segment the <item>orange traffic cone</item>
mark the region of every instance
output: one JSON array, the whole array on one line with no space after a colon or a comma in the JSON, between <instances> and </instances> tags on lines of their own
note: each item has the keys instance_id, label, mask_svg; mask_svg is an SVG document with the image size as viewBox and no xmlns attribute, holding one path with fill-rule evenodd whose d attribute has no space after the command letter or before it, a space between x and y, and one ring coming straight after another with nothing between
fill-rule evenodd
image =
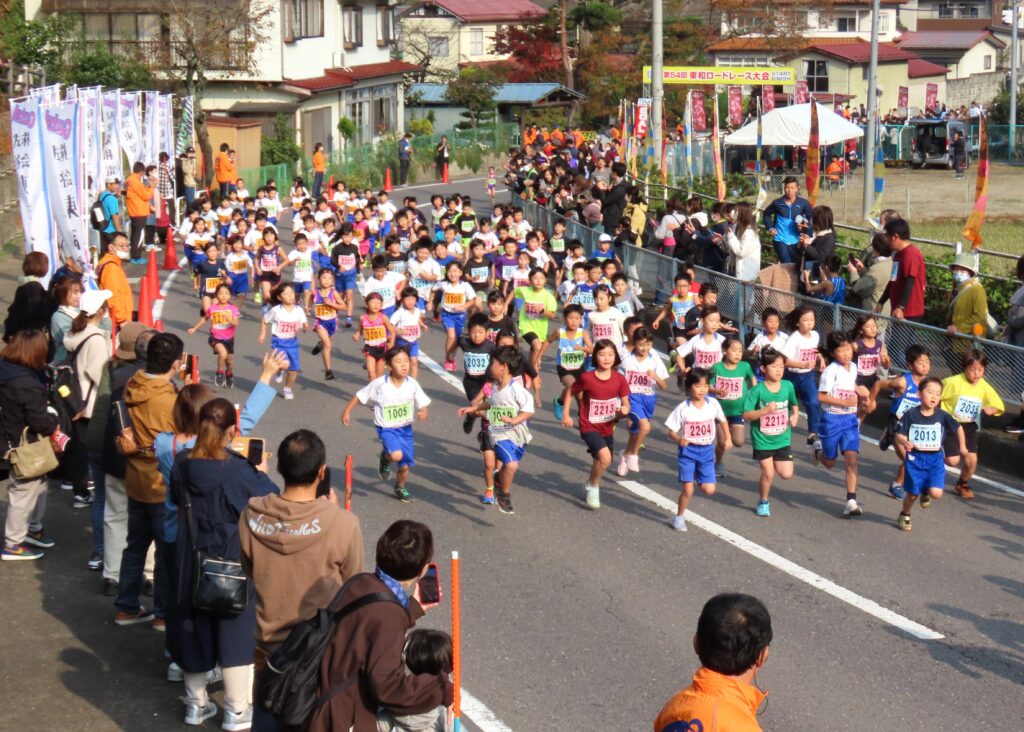
<instances>
[{"instance_id":1,"label":"orange traffic cone","mask_svg":"<svg viewBox=\"0 0 1024 732\"><path fill-rule=\"evenodd\" d=\"M393 191L392 177L389 165L385 170L384 186L383 187L384 191L389 193Z\"/></svg>"},{"instance_id":2,"label":"orange traffic cone","mask_svg":"<svg viewBox=\"0 0 1024 732\"><path fill-rule=\"evenodd\" d=\"M200 383L199 363L199 359L198 355L193 354L190 358L191 358L191 370L192 382L190 383L196 384Z\"/></svg>"},{"instance_id":3,"label":"orange traffic cone","mask_svg":"<svg viewBox=\"0 0 1024 732\"><path fill-rule=\"evenodd\" d=\"M152 308L152 299L150 293L149 281L147 276L143 276L140 281L138 308L138 322L150 327L154 327Z\"/></svg>"},{"instance_id":4,"label":"orange traffic cone","mask_svg":"<svg viewBox=\"0 0 1024 732\"><path fill-rule=\"evenodd\" d=\"M145 277L153 300L160 299L163 297L160 293L160 287L157 262L155 250L150 250L147 265L147 271Z\"/></svg>"},{"instance_id":5,"label":"orange traffic cone","mask_svg":"<svg viewBox=\"0 0 1024 732\"><path fill-rule=\"evenodd\" d=\"M442 184L450 184L448 163L445 162L442 169Z\"/></svg>"},{"instance_id":6,"label":"orange traffic cone","mask_svg":"<svg viewBox=\"0 0 1024 732\"><path fill-rule=\"evenodd\" d=\"M329 178L328 184L329 188L329 189L333 189L335 184L333 173Z\"/></svg>"},{"instance_id":7,"label":"orange traffic cone","mask_svg":"<svg viewBox=\"0 0 1024 732\"><path fill-rule=\"evenodd\" d=\"M178 261L176 256L175 249L173 229L168 226L165 247L165 257L162 269L173 271L179 269Z\"/></svg>"}]
</instances>

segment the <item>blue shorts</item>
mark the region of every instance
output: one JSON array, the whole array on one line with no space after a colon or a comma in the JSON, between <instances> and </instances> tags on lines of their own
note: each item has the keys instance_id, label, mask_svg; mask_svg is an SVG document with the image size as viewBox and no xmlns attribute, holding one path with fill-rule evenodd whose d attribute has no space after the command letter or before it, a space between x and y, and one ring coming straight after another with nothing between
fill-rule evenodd
<instances>
[{"instance_id":1,"label":"blue shorts","mask_svg":"<svg viewBox=\"0 0 1024 732\"><path fill-rule=\"evenodd\" d=\"M357 289L358 268L345 271L338 271L335 276L335 289L339 292L353 291Z\"/></svg>"},{"instance_id":2,"label":"blue shorts","mask_svg":"<svg viewBox=\"0 0 1024 732\"><path fill-rule=\"evenodd\" d=\"M315 262L317 271L321 269L327 269L336 274L336 269L331 262L330 256L317 251L312 253L313 262Z\"/></svg>"},{"instance_id":3,"label":"blue shorts","mask_svg":"<svg viewBox=\"0 0 1024 732\"><path fill-rule=\"evenodd\" d=\"M907 456L905 464L905 471L904 488L909 495L917 496L932 488L943 490L945 482L945 474L944 451L927 452L911 451Z\"/></svg>"},{"instance_id":4,"label":"blue shorts","mask_svg":"<svg viewBox=\"0 0 1024 732\"><path fill-rule=\"evenodd\" d=\"M293 281L292 285L297 297L312 289L312 282L301 282Z\"/></svg>"},{"instance_id":5,"label":"blue shorts","mask_svg":"<svg viewBox=\"0 0 1024 732\"><path fill-rule=\"evenodd\" d=\"M653 417L657 401L657 394L633 394L631 393L629 397L630 407L629 422L630 432L636 434L639 430L639 421L644 419L649 420Z\"/></svg>"},{"instance_id":6,"label":"blue shorts","mask_svg":"<svg viewBox=\"0 0 1024 732\"><path fill-rule=\"evenodd\" d=\"M333 336L336 331L338 321L336 317L335 319L326 320L318 319L315 320L315 327L324 329L329 337Z\"/></svg>"},{"instance_id":7,"label":"blue shorts","mask_svg":"<svg viewBox=\"0 0 1024 732\"><path fill-rule=\"evenodd\" d=\"M678 448L678 477L681 483L716 484L715 467L715 446L713 444L704 446L689 445Z\"/></svg>"},{"instance_id":8,"label":"blue shorts","mask_svg":"<svg viewBox=\"0 0 1024 732\"><path fill-rule=\"evenodd\" d=\"M244 273L240 274L230 274L230 283L232 295L235 296L246 294L249 290L249 280L248 273Z\"/></svg>"},{"instance_id":9,"label":"blue shorts","mask_svg":"<svg viewBox=\"0 0 1024 732\"><path fill-rule=\"evenodd\" d=\"M272 349L281 351L285 353L289 362L288 371L301 371L299 357L299 346L297 338L287 338L283 339L272 335L271 344Z\"/></svg>"},{"instance_id":10,"label":"blue shorts","mask_svg":"<svg viewBox=\"0 0 1024 732\"><path fill-rule=\"evenodd\" d=\"M525 453L525 445L521 446L516 444L510 440L499 440L494 443L494 450L496 459L501 461L503 464L516 463L520 462Z\"/></svg>"},{"instance_id":11,"label":"blue shorts","mask_svg":"<svg viewBox=\"0 0 1024 732\"><path fill-rule=\"evenodd\" d=\"M392 428L377 427L377 434L386 452L391 453L398 451L402 451L402 458L398 462L399 466L415 466L415 458L412 426L408 425L404 427Z\"/></svg>"},{"instance_id":12,"label":"blue shorts","mask_svg":"<svg viewBox=\"0 0 1024 732\"><path fill-rule=\"evenodd\" d=\"M390 319L392 315L393 315L397 308L397 304L387 307L383 307L381 311L386 318Z\"/></svg>"},{"instance_id":13,"label":"blue shorts","mask_svg":"<svg viewBox=\"0 0 1024 732\"><path fill-rule=\"evenodd\" d=\"M411 358L417 358L419 355L419 340L410 342L400 338L396 338L395 347L403 347L407 349Z\"/></svg>"},{"instance_id":14,"label":"blue shorts","mask_svg":"<svg viewBox=\"0 0 1024 732\"><path fill-rule=\"evenodd\" d=\"M443 326L447 329L454 329L456 337L461 337L466 319L466 312L452 313L442 310L441 315Z\"/></svg>"},{"instance_id":15,"label":"blue shorts","mask_svg":"<svg viewBox=\"0 0 1024 732\"><path fill-rule=\"evenodd\" d=\"M819 436L822 446L822 455L829 460L836 460L840 454L851 451L859 453L860 442L859 423L856 414L844 414L840 415L824 412L822 416Z\"/></svg>"}]
</instances>

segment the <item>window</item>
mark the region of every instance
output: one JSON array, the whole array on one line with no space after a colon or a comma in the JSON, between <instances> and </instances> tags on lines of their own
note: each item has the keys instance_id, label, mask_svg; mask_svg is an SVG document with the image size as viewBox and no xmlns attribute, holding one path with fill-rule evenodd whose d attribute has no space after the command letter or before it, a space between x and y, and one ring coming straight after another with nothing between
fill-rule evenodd
<instances>
[{"instance_id":1,"label":"window","mask_svg":"<svg viewBox=\"0 0 1024 732\"><path fill-rule=\"evenodd\" d=\"M484 55L484 32L482 28L470 28L470 56L480 56Z\"/></svg>"},{"instance_id":2,"label":"window","mask_svg":"<svg viewBox=\"0 0 1024 732\"><path fill-rule=\"evenodd\" d=\"M367 115L365 110L366 106L366 102L358 101L348 105L348 116L353 122L355 126L356 132L352 141L353 144L363 144L368 141L369 137L367 129Z\"/></svg>"},{"instance_id":3,"label":"window","mask_svg":"<svg viewBox=\"0 0 1024 732\"><path fill-rule=\"evenodd\" d=\"M979 18L981 9L978 3L959 3L958 8L959 18Z\"/></svg>"},{"instance_id":4,"label":"window","mask_svg":"<svg viewBox=\"0 0 1024 732\"><path fill-rule=\"evenodd\" d=\"M151 60L159 54L167 53L165 42L165 19L158 14L148 13L87 13L82 15L82 27L86 41L100 42L113 52L128 56L146 56Z\"/></svg>"},{"instance_id":5,"label":"window","mask_svg":"<svg viewBox=\"0 0 1024 732\"><path fill-rule=\"evenodd\" d=\"M390 6L384 5L378 5L376 9L377 13L377 46L386 46L395 40L394 28L394 19L393 10Z\"/></svg>"},{"instance_id":6,"label":"window","mask_svg":"<svg viewBox=\"0 0 1024 732\"><path fill-rule=\"evenodd\" d=\"M955 14L955 6L951 4L940 4L938 7L938 18L953 18Z\"/></svg>"},{"instance_id":7,"label":"window","mask_svg":"<svg viewBox=\"0 0 1024 732\"><path fill-rule=\"evenodd\" d=\"M993 59L992 54L986 54L983 61L984 65L983 68L987 71L992 69Z\"/></svg>"},{"instance_id":8,"label":"window","mask_svg":"<svg viewBox=\"0 0 1024 732\"><path fill-rule=\"evenodd\" d=\"M837 32L857 32L857 20L856 16L837 16L835 22Z\"/></svg>"},{"instance_id":9,"label":"window","mask_svg":"<svg viewBox=\"0 0 1024 732\"><path fill-rule=\"evenodd\" d=\"M804 62L805 79L810 92L829 92L828 62L821 60L808 60Z\"/></svg>"},{"instance_id":10,"label":"window","mask_svg":"<svg viewBox=\"0 0 1024 732\"><path fill-rule=\"evenodd\" d=\"M428 43L430 56L438 58L445 58L449 56L449 39L444 36L432 36L428 37Z\"/></svg>"},{"instance_id":11,"label":"window","mask_svg":"<svg viewBox=\"0 0 1024 732\"><path fill-rule=\"evenodd\" d=\"M890 17L888 13L880 13L878 21L878 33L887 33L889 30L889 17ZM867 22L870 23L870 15Z\"/></svg>"},{"instance_id":12,"label":"window","mask_svg":"<svg viewBox=\"0 0 1024 732\"><path fill-rule=\"evenodd\" d=\"M354 7L348 6L343 8L343 22L344 44L346 49L353 49L361 46L363 42L363 9L360 7Z\"/></svg>"},{"instance_id":13,"label":"window","mask_svg":"<svg viewBox=\"0 0 1024 732\"><path fill-rule=\"evenodd\" d=\"M284 16L283 20L285 40L287 42L303 38L320 37L324 36L323 7L323 0L285 0L282 8Z\"/></svg>"},{"instance_id":14,"label":"window","mask_svg":"<svg viewBox=\"0 0 1024 732\"><path fill-rule=\"evenodd\" d=\"M716 55L715 60L717 66L767 66L771 65L771 59L766 55L751 56L735 55L728 55L722 56Z\"/></svg>"}]
</instances>

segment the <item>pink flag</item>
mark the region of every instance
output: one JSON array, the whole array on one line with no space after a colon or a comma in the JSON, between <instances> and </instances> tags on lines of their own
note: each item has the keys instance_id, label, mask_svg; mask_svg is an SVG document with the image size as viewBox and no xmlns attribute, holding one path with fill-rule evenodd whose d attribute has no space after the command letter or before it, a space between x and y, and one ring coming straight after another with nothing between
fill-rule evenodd
<instances>
[{"instance_id":1,"label":"pink flag","mask_svg":"<svg viewBox=\"0 0 1024 732\"><path fill-rule=\"evenodd\" d=\"M907 109L909 101L909 88L901 85L898 89L898 100L897 107L902 113Z\"/></svg>"},{"instance_id":2,"label":"pink flag","mask_svg":"<svg viewBox=\"0 0 1024 732\"><path fill-rule=\"evenodd\" d=\"M743 116L742 111L742 91L740 86L729 86L728 91L729 119L729 124L737 129L742 123Z\"/></svg>"},{"instance_id":3,"label":"pink flag","mask_svg":"<svg viewBox=\"0 0 1024 732\"><path fill-rule=\"evenodd\" d=\"M799 104L807 103L809 100L809 95L808 86L806 80L799 80L796 84L796 103Z\"/></svg>"},{"instance_id":4,"label":"pink flag","mask_svg":"<svg viewBox=\"0 0 1024 732\"><path fill-rule=\"evenodd\" d=\"M693 127L694 131L704 131L707 129L706 124L705 98L703 91L694 91L692 95L692 105Z\"/></svg>"},{"instance_id":5,"label":"pink flag","mask_svg":"<svg viewBox=\"0 0 1024 732\"><path fill-rule=\"evenodd\" d=\"M926 86L926 91L925 108L926 112L934 111L937 105L937 101L938 85L935 83L928 83Z\"/></svg>"},{"instance_id":6,"label":"pink flag","mask_svg":"<svg viewBox=\"0 0 1024 732\"><path fill-rule=\"evenodd\" d=\"M762 86L762 111L766 113L775 109L775 91L774 86Z\"/></svg>"}]
</instances>

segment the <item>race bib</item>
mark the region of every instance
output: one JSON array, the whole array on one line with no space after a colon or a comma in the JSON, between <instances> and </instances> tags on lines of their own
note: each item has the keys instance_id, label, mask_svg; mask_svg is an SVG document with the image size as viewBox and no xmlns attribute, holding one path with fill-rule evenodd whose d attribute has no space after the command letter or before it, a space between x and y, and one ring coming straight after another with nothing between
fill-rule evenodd
<instances>
[{"instance_id":1,"label":"race bib","mask_svg":"<svg viewBox=\"0 0 1024 732\"><path fill-rule=\"evenodd\" d=\"M356 268L356 259L355 255L339 255L337 259L337 266L339 270L346 271Z\"/></svg>"},{"instance_id":2,"label":"race bib","mask_svg":"<svg viewBox=\"0 0 1024 732\"><path fill-rule=\"evenodd\" d=\"M581 305L586 310L594 310L594 301L593 292L589 291L577 291L576 296L576 303Z\"/></svg>"},{"instance_id":3,"label":"race bib","mask_svg":"<svg viewBox=\"0 0 1024 732\"><path fill-rule=\"evenodd\" d=\"M964 396L960 396L954 406L953 415L959 422L975 422L979 421L982 407L982 401L976 398Z\"/></svg>"},{"instance_id":4,"label":"race bib","mask_svg":"<svg viewBox=\"0 0 1024 732\"><path fill-rule=\"evenodd\" d=\"M276 323L277 333L278 336L293 337L298 333L300 323L293 321L279 321Z\"/></svg>"},{"instance_id":5,"label":"race bib","mask_svg":"<svg viewBox=\"0 0 1024 732\"><path fill-rule=\"evenodd\" d=\"M714 351L696 350L694 353L695 365L704 368L710 368L723 359L721 351Z\"/></svg>"},{"instance_id":6,"label":"race bib","mask_svg":"<svg viewBox=\"0 0 1024 732\"><path fill-rule=\"evenodd\" d=\"M413 422L413 404L410 400L397 404L383 405L381 408L381 415L382 427L389 428L394 428L406 426Z\"/></svg>"},{"instance_id":7,"label":"race bib","mask_svg":"<svg viewBox=\"0 0 1024 732\"><path fill-rule=\"evenodd\" d=\"M880 358L878 354L864 354L858 356L857 365L858 371L860 375L867 376L874 375L880 362Z\"/></svg>"},{"instance_id":8,"label":"race bib","mask_svg":"<svg viewBox=\"0 0 1024 732\"><path fill-rule=\"evenodd\" d=\"M248 268L248 262L245 260L237 260L232 263L232 271L238 273L243 273L247 272Z\"/></svg>"},{"instance_id":9,"label":"race bib","mask_svg":"<svg viewBox=\"0 0 1024 732\"><path fill-rule=\"evenodd\" d=\"M472 376L481 376L485 374L488 368L490 361L490 356L486 353L464 353L464 363L466 374Z\"/></svg>"},{"instance_id":10,"label":"race bib","mask_svg":"<svg viewBox=\"0 0 1024 732\"><path fill-rule=\"evenodd\" d=\"M779 410L774 412L763 414L759 420L759 428L762 434L768 436L779 435L785 433L789 426L789 416L787 410Z\"/></svg>"},{"instance_id":11,"label":"race bib","mask_svg":"<svg viewBox=\"0 0 1024 732\"><path fill-rule=\"evenodd\" d=\"M528 275L523 276L513 276L513 285L515 288L526 287L530 284Z\"/></svg>"},{"instance_id":12,"label":"race bib","mask_svg":"<svg viewBox=\"0 0 1024 732\"><path fill-rule=\"evenodd\" d=\"M743 390L743 377L717 377L715 385L720 391L720 399L731 401L741 398Z\"/></svg>"},{"instance_id":13,"label":"race bib","mask_svg":"<svg viewBox=\"0 0 1024 732\"><path fill-rule=\"evenodd\" d=\"M684 425L683 436L689 444L700 445L710 445L715 441L716 433L714 422L710 420L704 421L688 422Z\"/></svg>"},{"instance_id":14,"label":"race bib","mask_svg":"<svg viewBox=\"0 0 1024 732\"><path fill-rule=\"evenodd\" d=\"M630 388L631 392L641 394L652 394L653 390L650 377L647 372L627 371L626 376L627 382Z\"/></svg>"},{"instance_id":15,"label":"race bib","mask_svg":"<svg viewBox=\"0 0 1024 732\"><path fill-rule=\"evenodd\" d=\"M386 328L382 325L380 326L373 326L364 328L364 340L367 346L378 346L384 344L387 339Z\"/></svg>"},{"instance_id":16,"label":"race bib","mask_svg":"<svg viewBox=\"0 0 1024 732\"><path fill-rule=\"evenodd\" d=\"M931 424L911 424L908 433L908 439L918 450L935 451L941 449L942 439L942 429L941 424L937 423Z\"/></svg>"},{"instance_id":17,"label":"race bib","mask_svg":"<svg viewBox=\"0 0 1024 732\"><path fill-rule=\"evenodd\" d=\"M323 320L331 320L336 319L337 313L335 309L325 304L316 304L314 310L316 318Z\"/></svg>"},{"instance_id":18,"label":"race bib","mask_svg":"<svg viewBox=\"0 0 1024 732\"><path fill-rule=\"evenodd\" d=\"M632 304L628 301L624 301L620 303L616 303L615 307L621 312L628 317L632 316L634 312Z\"/></svg>"},{"instance_id":19,"label":"race bib","mask_svg":"<svg viewBox=\"0 0 1024 732\"><path fill-rule=\"evenodd\" d=\"M565 250L565 239L556 239L552 238L549 243L552 253L563 253Z\"/></svg>"},{"instance_id":20,"label":"race bib","mask_svg":"<svg viewBox=\"0 0 1024 732\"><path fill-rule=\"evenodd\" d=\"M397 330L398 337L399 337L408 342L416 341L421 335L419 323L413 325L408 325L400 326Z\"/></svg>"},{"instance_id":21,"label":"race bib","mask_svg":"<svg viewBox=\"0 0 1024 732\"><path fill-rule=\"evenodd\" d=\"M429 292L430 289L433 283L419 278L412 278L412 287L417 290L421 298L426 299L425 291Z\"/></svg>"},{"instance_id":22,"label":"race bib","mask_svg":"<svg viewBox=\"0 0 1024 732\"><path fill-rule=\"evenodd\" d=\"M512 279L518 267L514 265L503 265L501 273L501 278L506 281L508 281Z\"/></svg>"},{"instance_id":23,"label":"race bib","mask_svg":"<svg viewBox=\"0 0 1024 732\"><path fill-rule=\"evenodd\" d=\"M260 260L261 264L261 269L266 270L271 270L277 267L277 257L270 255L263 255Z\"/></svg>"},{"instance_id":24,"label":"race bib","mask_svg":"<svg viewBox=\"0 0 1024 732\"><path fill-rule=\"evenodd\" d=\"M486 419L491 425L506 426L502 419L504 417L513 418L517 416L517 409L513 406L491 406L486 413Z\"/></svg>"},{"instance_id":25,"label":"race bib","mask_svg":"<svg viewBox=\"0 0 1024 732\"><path fill-rule=\"evenodd\" d=\"M211 277L205 279L205 292L212 294L214 293L221 282L221 278L217 277Z\"/></svg>"},{"instance_id":26,"label":"race bib","mask_svg":"<svg viewBox=\"0 0 1024 732\"><path fill-rule=\"evenodd\" d=\"M297 258L294 262L294 266L295 270L300 271L310 270L312 267L312 262L310 258Z\"/></svg>"},{"instance_id":27,"label":"race bib","mask_svg":"<svg viewBox=\"0 0 1024 732\"><path fill-rule=\"evenodd\" d=\"M562 350L560 353L560 361L562 368L569 370L574 370L582 367L585 359L585 352L578 350Z\"/></svg>"},{"instance_id":28,"label":"race bib","mask_svg":"<svg viewBox=\"0 0 1024 732\"><path fill-rule=\"evenodd\" d=\"M614 329L611 324L603 323L591 323L592 329L592 334L595 341L601 339L609 339L613 336Z\"/></svg>"},{"instance_id":29,"label":"race bib","mask_svg":"<svg viewBox=\"0 0 1024 732\"><path fill-rule=\"evenodd\" d=\"M832 388L831 396L836 399L845 401L856 397L856 391L848 389ZM844 414L856 412L856 407L834 405L830 405L830 411Z\"/></svg>"},{"instance_id":30,"label":"race bib","mask_svg":"<svg viewBox=\"0 0 1024 732\"><path fill-rule=\"evenodd\" d=\"M895 282L898 277L899 271L899 264L897 261L893 261L891 271L890 278L890 282Z\"/></svg>"},{"instance_id":31,"label":"race bib","mask_svg":"<svg viewBox=\"0 0 1024 732\"><path fill-rule=\"evenodd\" d=\"M819 352L817 349L809 348L803 348L798 351L796 360L802 362L815 362Z\"/></svg>"},{"instance_id":32,"label":"race bib","mask_svg":"<svg viewBox=\"0 0 1024 732\"><path fill-rule=\"evenodd\" d=\"M383 288L381 289L373 290L370 292L377 292L381 297L383 302L383 306L387 307L395 302L395 295L392 288Z\"/></svg>"},{"instance_id":33,"label":"race bib","mask_svg":"<svg viewBox=\"0 0 1024 732\"><path fill-rule=\"evenodd\" d=\"M444 304L450 306L460 306L464 304L465 298L465 294L461 292L446 292L444 295Z\"/></svg>"},{"instance_id":34,"label":"race bib","mask_svg":"<svg viewBox=\"0 0 1024 732\"><path fill-rule=\"evenodd\" d=\"M476 282L485 282L489 274L489 267L474 267L470 269L470 279Z\"/></svg>"},{"instance_id":35,"label":"race bib","mask_svg":"<svg viewBox=\"0 0 1024 732\"><path fill-rule=\"evenodd\" d=\"M230 311L226 310L219 310L210 312L211 323L213 327L221 327L230 325L231 315Z\"/></svg>"},{"instance_id":36,"label":"race bib","mask_svg":"<svg viewBox=\"0 0 1024 732\"><path fill-rule=\"evenodd\" d=\"M920 405L920 400L909 396L905 396L900 403L896 411L896 417L901 418L911 409Z\"/></svg>"},{"instance_id":37,"label":"race bib","mask_svg":"<svg viewBox=\"0 0 1024 732\"><path fill-rule=\"evenodd\" d=\"M602 400L591 399L589 403L588 420L592 424L599 424L608 423L613 421L622 402L617 398Z\"/></svg>"}]
</instances>

